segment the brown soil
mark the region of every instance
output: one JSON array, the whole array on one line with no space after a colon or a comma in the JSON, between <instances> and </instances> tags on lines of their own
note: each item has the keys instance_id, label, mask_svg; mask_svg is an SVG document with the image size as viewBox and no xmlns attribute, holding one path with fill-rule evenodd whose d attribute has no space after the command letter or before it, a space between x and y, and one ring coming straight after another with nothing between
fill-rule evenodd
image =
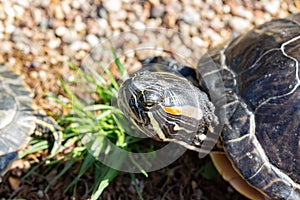
<instances>
[{"instance_id":1,"label":"brown soil","mask_svg":"<svg viewBox=\"0 0 300 200\"><path fill-rule=\"evenodd\" d=\"M199 159L196 152L188 151L178 160L166 168L153 172L148 173L149 177L139 174L134 175L141 192L143 199L147 200L158 199L172 200L177 199L193 199L198 200L202 199L211 200L247 200L237 192L225 181L219 176L211 178L205 178L205 173L199 172L200 168L211 162L209 155L203 159ZM75 176L72 172L76 167L68 171L70 172L61 178L45 193L45 189L48 185L55 175L59 173L58 171L49 171L47 175L43 175L45 168L41 167L33 174L24 180L20 182L20 176L24 175L24 171L16 168L4 176L2 185L0 183L0 196L4 199L14 199L18 198L29 199L70 199L74 191L71 190L65 193L66 186L69 185ZM129 173L120 173L105 190L100 199L106 200L115 199L140 199L135 189L135 185L131 176ZM85 174L80 180L77 186L77 190L75 195L75 199L89 199L89 196L85 196L85 191L92 186L93 178L92 174ZM17 161L18 163L23 162L37 160L40 155L30 155L22 161Z\"/></svg>"}]
</instances>

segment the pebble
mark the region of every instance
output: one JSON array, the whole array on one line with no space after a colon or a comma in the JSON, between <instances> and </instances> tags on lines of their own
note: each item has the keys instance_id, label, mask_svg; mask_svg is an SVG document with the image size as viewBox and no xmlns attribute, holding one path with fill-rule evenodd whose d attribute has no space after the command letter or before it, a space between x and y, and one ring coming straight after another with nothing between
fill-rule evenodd
<instances>
[{"instance_id":1,"label":"pebble","mask_svg":"<svg viewBox=\"0 0 300 200\"><path fill-rule=\"evenodd\" d=\"M299 13L300 11L300 0L296 0L294 3L296 8L298 11Z\"/></svg>"},{"instance_id":2,"label":"pebble","mask_svg":"<svg viewBox=\"0 0 300 200\"><path fill-rule=\"evenodd\" d=\"M48 47L52 49L54 49L58 48L61 44L61 40L58 38L57 38L50 40L48 43Z\"/></svg>"},{"instance_id":3,"label":"pebble","mask_svg":"<svg viewBox=\"0 0 300 200\"><path fill-rule=\"evenodd\" d=\"M163 16L165 12L165 7L163 5L159 4L157 5L155 5L151 6L150 11L150 17L154 18L163 17Z\"/></svg>"},{"instance_id":4,"label":"pebble","mask_svg":"<svg viewBox=\"0 0 300 200\"><path fill-rule=\"evenodd\" d=\"M43 70L40 70L38 74L39 74L39 78L42 80L46 80L47 78L47 72Z\"/></svg>"},{"instance_id":5,"label":"pebble","mask_svg":"<svg viewBox=\"0 0 300 200\"><path fill-rule=\"evenodd\" d=\"M16 29L14 25L10 24L8 25L7 25L5 29L5 33L10 34L12 34L15 30Z\"/></svg>"},{"instance_id":6,"label":"pebble","mask_svg":"<svg viewBox=\"0 0 300 200\"><path fill-rule=\"evenodd\" d=\"M192 25L196 24L200 22L200 15L197 10L196 10L192 7L190 6L188 6L184 8L183 16L183 20L190 25Z\"/></svg>"},{"instance_id":7,"label":"pebble","mask_svg":"<svg viewBox=\"0 0 300 200\"><path fill-rule=\"evenodd\" d=\"M69 46L69 50L72 52L75 52L81 50L89 50L90 46L88 45L89 44L83 41L76 41L74 42Z\"/></svg>"},{"instance_id":8,"label":"pebble","mask_svg":"<svg viewBox=\"0 0 300 200\"><path fill-rule=\"evenodd\" d=\"M120 10L122 5L122 1L120 0L108 0L110 1L105 1L104 0L103 5L107 10L109 12L116 12Z\"/></svg>"},{"instance_id":9,"label":"pebble","mask_svg":"<svg viewBox=\"0 0 300 200\"><path fill-rule=\"evenodd\" d=\"M60 5L56 5L58 6L55 6L54 11L55 15L54 13L56 19L63 20L65 16L63 11Z\"/></svg>"},{"instance_id":10,"label":"pebble","mask_svg":"<svg viewBox=\"0 0 300 200\"><path fill-rule=\"evenodd\" d=\"M233 29L234 30L239 33L243 33L247 31L246 30L250 28L251 25L249 21L245 19L240 17L234 16L234 18L233 16L229 22L229 24Z\"/></svg>"},{"instance_id":11,"label":"pebble","mask_svg":"<svg viewBox=\"0 0 300 200\"><path fill-rule=\"evenodd\" d=\"M0 33L4 32L5 30L5 28L2 22L0 20Z\"/></svg>"},{"instance_id":12,"label":"pebble","mask_svg":"<svg viewBox=\"0 0 300 200\"><path fill-rule=\"evenodd\" d=\"M133 27L135 29L145 29L146 28L145 24L139 21L135 21L137 22L134 22Z\"/></svg>"},{"instance_id":13,"label":"pebble","mask_svg":"<svg viewBox=\"0 0 300 200\"><path fill-rule=\"evenodd\" d=\"M41 64L38 60L33 60L31 64L32 67L34 68L38 68L42 65Z\"/></svg>"},{"instance_id":14,"label":"pebble","mask_svg":"<svg viewBox=\"0 0 300 200\"><path fill-rule=\"evenodd\" d=\"M103 7L99 7L97 10L97 14L100 18L107 19L108 19L108 14L107 10Z\"/></svg>"},{"instance_id":15,"label":"pebble","mask_svg":"<svg viewBox=\"0 0 300 200\"><path fill-rule=\"evenodd\" d=\"M0 52L10 52L13 48L13 43L9 41L3 41L1 42L0 43Z\"/></svg>"},{"instance_id":16,"label":"pebble","mask_svg":"<svg viewBox=\"0 0 300 200\"><path fill-rule=\"evenodd\" d=\"M41 198L45 198L44 191L42 190L38 190L37 193L38 197Z\"/></svg>"},{"instance_id":17,"label":"pebble","mask_svg":"<svg viewBox=\"0 0 300 200\"><path fill-rule=\"evenodd\" d=\"M62 7L62 9L65 15L67 15L71 13L71 9L70 4L66 1L62 1L61 5Z\"/></svg>"},{"instance_id":18,"label":"pebble","mask_svg":"<svg viewBox=\"0 0 300 200\"><path fill-rule=\"evenodd\" d=\"M79 40L79 36L76 31L77 30L72 29L68 29L66 33L63 37L64 38L62 38L64 42L68 44L72 44L73 42L77 42L81 40Z\"/></svg>"},{"instance_id":19,"label":"pebble","mask_svg":"<svg viewBox=\"0 0 300 200\"><path fill-rule=\"evenodd\" d=\"M92 46L94 46L98 44L99 42L99 40L97 36L92 34L90 34L86 36L86 39L88 43Z\"/></svg>"},{"instance_id":20,"label":"pebble","mask_svg":"<svg viewBox=\"0 0 300 200\"><path fill-rule=\"evenodd\" d=\"M24 8L29 8L31 5L31 0L21 0L17 1L18 5L22 6Z\"/></svg>"},{"instance_id":21,"label":"pebble","mask_svg":"<svg viewBox=\"0 0 300 200\"><path fill-rule=\"evenodd\" d=\"M84 33L86 29L86 24L81 21L79 22L75 22L75 26L74 24L75 29L77 32L81 32Z\"/></svg>"},{"instance_id":22,"label":"pebble","mask_svg":"<svg viewBox=\"0 0 300 200\"><path fill-rule=\"evenodd\" d=\"M99 31L104 31L108 29L109 28L109 24L108 24L107 20L103 19L98 19L97 22Z\"/></svg>"},{"instance_id":23,"label":"pebble","mask_svg":"<svg viewBox=\"0 0 300 200\"><path fill-rule=\"evenodd\" d=\"M15 10L16 18L20 19L24 16L25 10L24 8L18 5L14 5L13 8Z\"/></svg>"},{"instance_id":24,"label":"pebble","mask_svg":"<svg viewBox=\"0 0 300 200\"><path fill-rule=\"evenodd\" d=\"M193 43L194 43L199 46L202 46L204 42L200 37L197 37L195 35L192 39Z\"/></svg>"},{"instance_id":25,"label":"pebble","mask_svg":"<svg viewBox=\"0 0 300 200\"><path fill-rule=\"evenodd\" d=\"M280 6L280 1L278 0L265 0L263 1L262 1L264 9L268 12L273 15L279 10Z\"/></svg>"},{"instance_id":26,"label":"pebble","mask_svg":"<svg viewBox=\"0 0 300 200\"><path fill-rule=\"evenodd\" d=\"M18 178L12 177L14 176L9 176L8 181L9 182L11 187L12 187L13 190L15 190L19 189L21 182L22 181Z\"/></svg>"},{"instance_id":27,"label":"pebble","mask_svg":"<svg viewBox=\"0 0 300 200\"><path fill-rule=\"evenodd\" d=\"M10 6L9 7L8 5L4 7L5 12L8 18L14 18L15 17L15 13L14 9Z\"/></svg>"},{"instance_id":28,"label":"pebble","mask_svg":"<svg viewBox=\"0 0 300 200\"><path fill-rule=\"evenodd\" d=\"M235 11L236 15L240 16L241 17L245 18L249 20L252 20L253 18L253 16L252 11L246 9L242 6L237 6L239 7L236 7Z\"/></svg>"},{"instance_id":29,"label":"pebble","mask_svg":"<svg viewBox=\"0 0 300 200\"><path fill-rule=\"evenodd\" d=\"M71 2L71 6L75 9L79 9L81 5L82 4L78 1L80 0L74 0L72 1Z\"/></svg>"},{"instance_id":30,"label":"pebble","mask_svg":"<svg viewBox=\"0 0 300 200\"><path fill-rule=\"evenodd\" d=\"M68 31L68 29L66 28L67 27L62 26L58 27L55 31L56 35L60 36L58 37L63 37Z\"/></svg>"}]
</instances>

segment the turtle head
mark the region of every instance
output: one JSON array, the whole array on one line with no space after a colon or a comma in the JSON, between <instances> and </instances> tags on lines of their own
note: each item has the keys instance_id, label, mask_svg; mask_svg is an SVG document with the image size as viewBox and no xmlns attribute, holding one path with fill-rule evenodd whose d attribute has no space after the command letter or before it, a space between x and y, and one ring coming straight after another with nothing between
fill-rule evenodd
<instances>
[{"instance_id":1,"label":"turtle head","mask_svg":"<svg viewBox=\"0 0 300 200\"><path fill-rule=\"evenodd\" d=\"M206 94L193 85L186 79L171 73L161 72L155 72L143 71L128 79L121 85L118 96L118 106L128 119L129 119L143 132L148 136L160 141L179 143L187 148L199 151L199 146L206 138L206 130L210 128L212 123L217 123L217 118L214 114L214 106L209 100Z\"/></svg>"}]
</instances>

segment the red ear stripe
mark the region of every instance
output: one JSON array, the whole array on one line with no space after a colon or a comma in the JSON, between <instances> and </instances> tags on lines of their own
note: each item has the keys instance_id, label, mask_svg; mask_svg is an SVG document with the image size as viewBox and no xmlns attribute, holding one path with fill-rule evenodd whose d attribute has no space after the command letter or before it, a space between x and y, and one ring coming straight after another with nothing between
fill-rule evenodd
<instances>
[{"instance_id":1,"label":"red ear stripe","mask_svg":"<svg viewBox=\"0 0 300 200\"><path fill-rule=\"evenodd\" d=\"M168 113L174 115L178 115L182 114L182 113L181 109L179 109L176 107L163 107L163 110Z\"/></svg>"}]
</instances>

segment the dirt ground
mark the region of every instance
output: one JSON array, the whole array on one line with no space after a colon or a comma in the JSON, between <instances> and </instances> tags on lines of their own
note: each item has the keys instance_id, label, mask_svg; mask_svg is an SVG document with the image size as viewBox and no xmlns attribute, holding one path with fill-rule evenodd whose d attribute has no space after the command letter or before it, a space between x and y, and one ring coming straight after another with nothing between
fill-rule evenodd
<instances>
[{"instance_id":1,"label":"dirt ground","mask_svg":"<svg viewBox=\"0 0 300 200\"><path fill-rule=\"evenodd\" d=\"M206 178L204 172L201 172L200 168L211 162L209 155L203 159L199 159L197 153L189 151L171 165L163 169L148 173L149 177L139 174L135 174L143 199L148 200L157 199L174 200L172 199L219 200L240 200L247 199L234 190L230 185L219 176ZM38 171L21 182L19 182L23 170L17 169L10 171L3 179L3 183L0 184L0 193L1 199L71 199L72 190L64 194L65 187L71 182L75 176L70 169L68 175L62 177L49 189L47 193L43 192L51 180L58 171L49 172L47 176L42 176L44 168L39 168ZM106 200L121 199L140 199L136 191L130 174L122 172L117 176L103 193L100 199ZM90 174L85 174L80 180L78 185L75 199L88 199L88 197L84 197L84 192L87 187L91 187L91 183L93 178ZM32 155L26 158L28 160L37 159L39 155Z\"/></svg>"}]
</instances>

